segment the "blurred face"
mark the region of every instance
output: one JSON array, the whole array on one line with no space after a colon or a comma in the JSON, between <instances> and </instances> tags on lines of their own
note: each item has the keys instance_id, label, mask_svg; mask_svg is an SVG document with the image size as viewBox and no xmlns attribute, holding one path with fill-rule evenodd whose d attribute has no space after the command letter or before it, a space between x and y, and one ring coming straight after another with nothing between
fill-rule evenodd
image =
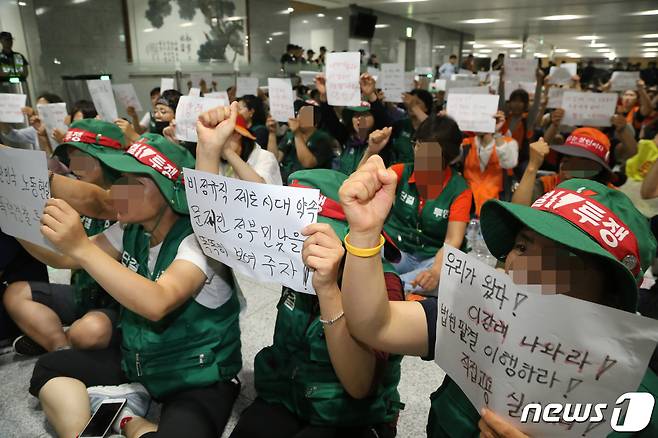
<instances>
[{"instance_id":1,"label":"blurred face","mask_svg":"<svg viewBox=\"0 0 658 438\"><path fill-rule=\"evenodd\" d=\"M151 103L153 108L155 108L157 100L160 98L161 94L160 93L156 93L151 96Z\"/></svg>"},{"instance_id":2,"label":"blurred face","mask_svg":"<svg viewBox=\"0 0 658 438\"><path fill-rule=\"evenodd\" d=\"M515 115L519 115L523 113L525 110L525 105L523 101L519 99L513 99L515 100L510 100L508 106L510 110L511 113Z\"/></svg>"},{"instance_id":3,"label":"blurred face","mask_svg":"<svg viewBox=\"0 0 658 438\"><path fill-rule=\"evenodd\" d=\"M638 100L638 96L636 92L633 90L628 90L626 91L625 91L622 97L622 103L625 108L629 109L636 105Z\"/></svg>"},{"instance_id":4,"label":"blurred face","mask_svg":"<svg viewBox=\"0 0 658 438\"><path fill-rule=\"evenodd\" d=\"M357 113L352 119L353 127L359 138L363 140L367 138L367 137L374 127L374 118L370 112L364 113Z\"/></svg>"},{"instance_id":5,"label":"blurred face","mask_svg":"<svg viewBox=\"0 0 658 438\"><path fill-rule=\"evenodd\" d=\"M527 228L523 228L517 235L514 246L505 259L505 270L512 278L516 284L528 286L528 290L546 294L562 294L596 303L604 303L605 280L607 276L601 267L592 256L581 254L576 254L570 249Z\"/></svg>"},{"instance_id":6,"label":"blurred face","mask_svg":"<svg viewBox=\"0 0 658 438\"><path fill-rule=\"evenodd\" d=\"M175 115L174 110L166 105L160 104L156 104L154 112L154 117L157 122L170 122L174 119Z\"/></svg>"},{"instance_id":7,"label":"blurred face","mask_svg":"<svg viewBox=\"0 0 658 438\"><path fill-rule=\"evenodd\" d=\"M144 223L156 218L167 204L159 189L151 178L133 174L125 174L120 178L114 182L110 189L110 197L117 212L117 219L122 223L130 224L137 223Z\"/></svg>"},{"instance_id":8,"label":"blurred face","mask_svg":"<svg viewBox=\"0 0 658 438\"><path fill-rule=\"evenodd\" d=\"M76 177L85 182L100 186L104 185L103 171L100 163L97 159L78 149L73 147L68 147L68 153L70 160L70 169Z\"/></svg>"},{"instance_id":9,"label":"blurred face","mask_svg":"<svg viewBox=\"0 0 658 438\"><path fill-rule=\"evenodd\" d=\"M0 42L4 51L8 51L12 49L13 45L13 40L8 38L4 38L0 40Z\"/></svg>"},{"instance_id":10,"label":"blurred face","mask_svg":"<svg viewBox=\"0 0 658 438\"><path fill-rule=\"evenodd\" d=\"M417 142L414 149L414 171L417 187L424 199L433 199L439 196L442 191L443 185L443 172L444 168L443 164L442 147L437 143L427 143Z\"/></svg>"},{"instance_id":11,"label":"blurred face","mask_svg":"<svg viewBox=\"0 0 658 438\"><path fill-rule=\"evenodd\" d=\"M41 97L36 101L37 105L45 105L51 103L48 100L43 97Z\"/></svg>"},{"instance_id":12,"label":"blurred face","mask_svg":"<svg viewBox=\"0 0 658 438\"><path fill-rule=\"evenodd\" d=\"M598 163L592 160L585 158L569 156L564 156L560 163L559 175L561 180L564 181L573 178L578 178L591 179L602 171L603 167Z\"/></svg>"},{"instance_id":13,"label":"blurred face","mask_svg":"<svg viewBox=\"0 0 658 438\"><path fill-rule=\"evenodd\" d=\"M241 100L238 102L239 110L239 114L249 123L252 121L253 115L255 111L252 109L250 110L247 106L245 102L246 101Z\"/></svg>"}]
</instances>

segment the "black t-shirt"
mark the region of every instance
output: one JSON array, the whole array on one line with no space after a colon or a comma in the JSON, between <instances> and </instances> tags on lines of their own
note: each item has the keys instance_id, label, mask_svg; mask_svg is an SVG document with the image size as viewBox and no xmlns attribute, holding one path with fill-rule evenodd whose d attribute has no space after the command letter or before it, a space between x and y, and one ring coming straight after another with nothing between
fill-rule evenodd
<instances>
[{"instance_id":1,"label":"black t-shirt","mask_svg":"<svg viewBox=\"0 0 658 438\"><path fill-rule=\"evenodd\" d=\"M428 336L428 354L421 359L429 361L434 360L435 356L436 333L436 329L438 310L438 299L431 297L429 297L419 302L423 308L427 320Z\"/></svg>"}]
</instances>

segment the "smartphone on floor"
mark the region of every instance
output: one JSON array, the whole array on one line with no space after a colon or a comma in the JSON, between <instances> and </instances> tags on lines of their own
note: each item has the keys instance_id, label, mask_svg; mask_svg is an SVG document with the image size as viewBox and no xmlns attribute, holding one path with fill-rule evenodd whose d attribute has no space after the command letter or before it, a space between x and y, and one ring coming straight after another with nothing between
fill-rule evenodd
<instances>
[{"instance_id":1,"label":"smartphone on floor","mask_svg":"<svg viewBox=\"0 0 658 438\"><path fill-rule=\"evenodd\" d=\"M83 430L78 436L80 438L104 438L110 429L116 418L125 404L127 399L107 399L102 402Z\"/></svg>"}]
</instances>

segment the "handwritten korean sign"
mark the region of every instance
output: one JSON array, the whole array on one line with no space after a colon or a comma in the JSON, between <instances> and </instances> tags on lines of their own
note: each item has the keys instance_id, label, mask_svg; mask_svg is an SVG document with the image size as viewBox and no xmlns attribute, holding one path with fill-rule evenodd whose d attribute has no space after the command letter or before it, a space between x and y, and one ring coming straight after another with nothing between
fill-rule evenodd
<instances>
[{"instance_id":1,"label":"handwritten korean sign","mask_svg":"<svg viewBox=\"0 0 658 438\"><path fill-rule=\"evenodd\" d=\"M504 65L505 71L504 73L505 79L514 82L530 82L536 80L537 61L534 59L517 59L506 57Z\"/></svg>"},{"instance_id":2,"label":"handwritten korean sign","mask_svg":"<svg viewBox=\"0 0 658 438\"><path fill-rule=\"evenodd\" d=\"M360 52L342 52L340 53L331 53L327 54L326 75L326 83L328 103L334 106L359 106L361 101L361 97L359 81L360 69Z\"/></svg>"},{"instance_id":3,"label":"handwritten korean sign","mask_svg":"<svg viewBox=\"0 0 658 438\"><path fill-rule=\"evenodd\" d=\"M218 99L207 98L191 96L181 96L177 106L175 119L176 121L176 138L183 141L197 142L196 123L200 114L213 108L224 105L222 101Z\"/></svg>"},{"instance_id":4,"label":"handwritten korean sign","mask_svg":"<svg viewBox=\"0 0 658 438\"><path fill-rule=\"evenodd\" d=\"M637 88L637 82L640 78L639 72L622 72L616 71L612 73L611 80L611 91L624 91L629 89L634 90Z\"/></svg>"},{"instance_id":5,"label":"handwritten korean sign","mask_svg":"<svg viewBox=\"0 0 658 438\"><path fill-rule=\"evenodd\" d=\"M294 118L294 100L292 86L290 79L272 78L268 78L270 112L273 118L279 122L288 122L288 119Z\"/></svg>"},{"instance_id":6,"label":"handwritten korean sign","mask_svg":"<svg viewBox=\"0 0 658 438\"><path fill-rule=\"evenodd\" d=\"M144 111L138 98L134 87L132 83L128 83L126 84L114 84L112 87L115 94L117 100L127 109L130 105L138 112Z\"/></svg>"},{"instance_id":7,"label":"handwritten korean sign","mask_svg":"<svg viewBox=\"0 0 658 438\"><path fill-rule=\"evenodd\" d=\"M258 78L254 77L237 77L236 84L236 97L241 97L245 95L257 95L259 82Z\"/></svg>"},{"instance_id":8,"label":"handwritten korean sign","mask_svg":"<svg viewBox=\"0 0 658 438\"><path fill-rule=\"evenodd\" d=\"M118 118L118 114L114 97L111 81L109 80L88 80L87 85L96 110L103 120L113 123Z\"/></svg>"},{"instance_id":9,"label":"handwritten korean sign","mask_svg":"<svg viewBox=\"0 0 658 438\"><path fill-rule=\"evenodd\" d=\"M383 91L387 101L392 102L402 102L402 94L410 90L408 88L405 84L405 73L403 64L393 63L383 63L381 66L381 71L379 79L379 86Z\"/></svg>"},{"instance_id":10,"label":"handwritten korean sign","mask_svg":"<svg viewBox=\"0 0 658 438\"><path fill-rule=\"evenodd\" d=\"M495 115L497 111L499 100L499 96L494 95L474 94L465 94L449 93L447 104L447 112L449 116L455 119L462 131L470 131L486 133L493 133L495 130Z\"/></svg>"},{"instance_id":11,"label":"handwritten korean sign","mask_svg":"<svg viewBox=\"0 0 658 438\"><path fill-rule=\"evenodd\" d=\"M309 269L302 263L301 252L305 238L300 231L306 226L316 221L319 208L319 190L276 186L248 182L184 168L186 191L192 225L201 246L206 255L222 262L243 274L261 281L276 281L299 292L314 293Z\"/></svg>"},{"instance_id":12,"label":"handwritten korean sign","mask_svg":"<svg viewBox=\"0 0 658 438\"><path fill-rule=\"evenodd\" d=\"M58 129L64 133L67 131L68 127L65 122L67 114L66 103L60 102L62 103L56 103L41 105L37 105L38 114L41 120L44 124L50 145L54 148L59 144L53 135L54 129Z\"/></svg>"},{"instance_id":13,"label":"handwritten korean sign","mask_svg":"<svg viewBox=\"0 0 658 438\"><path fill-rule=\"evenodd\" d=\"M552 66L549 72L549 79L550 83L554 84L563 85L567 85L571 83L572 77L577 74L577 65L574 63L564 63L559 66Z\"/></svg>"},{"instance_id":14,"label":"handwritten korean sign","mask_svg":"<svg viewBox=\"0 0 658 438\"><path fill-rule=\"evenodd\" d=\"M562 107L565 113L562 123L566 125L577 126L583 125L599 127L611 126L611 118L614 114L617 100L617 93L587 93L575 91L567 91L563 94L562 103Z\"/></svg>"},{"instance_id":15,"label":"handwritten korean sign","mask_svg":"<svg viewBox=\"0 0 658 438\"><path fill-rule=\"evenodd\" d=\"M7 234L30 242L43 247L53 248L42 235L40 231L40 221L46 201L50 196L50 191L45 152L7 148L0 148L0 228Z\"/></svg>"},{"instance_id":16,"label":"handwritten korean sign","mask_svg":"<svg viewBox=\"0 0 658 438\"><path fill-rule=\"evenodd\" d=\"M25 106L26 100L26 95L22 94L0 93L0 122L9 123L22 123L26 121L21 109Z\"/></svg>"},{"instance_id":17,"label":"handwritten korean sign","mask_svg":"<svg viewBox=\"0 0 658 438\"><path fill-rule=\"evenodd\" d=\"M459 386L478 410L486 406L505 417L525 433L534 436L567 436L604 437L610 430L610 416L616 400L620 395L638 388L658 339L658 322L630 313L562 295L544 295L529 292L514 284L509 277L454 248L446 245L441 276L437 322L436 361ZM573 403L607 403L609 408L604 411L606 422L519 423L523 408L527 403L538 403L544 406L552 402Z\"/></svg>"},{"instance_id":18,"label":"handwritten korean sign","mask_svg":"<svg viewBox=\"0 0 658 438\"><path fill-rule=\"evenodd\" d=\"M562 100L564 93L567 89L558 87L551 87L548 91L548 97L547 108L551 109L556 108L560 108L562 105Z\"/></svg>"}]
</instances>

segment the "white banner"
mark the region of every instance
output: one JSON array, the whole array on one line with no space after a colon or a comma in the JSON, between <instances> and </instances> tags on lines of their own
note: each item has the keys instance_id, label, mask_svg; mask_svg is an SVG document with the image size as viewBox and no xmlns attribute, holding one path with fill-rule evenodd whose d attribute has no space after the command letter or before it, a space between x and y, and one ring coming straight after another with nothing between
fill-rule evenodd
<instances>
[{"instance_id":1,"label":"white banner","mask_svg":"<svg viewBox=\"0 0 658 438\"><path fill-rule=\"evenodd\" d=\"M440 286L435 354L436 362L459 386L477 410L487 407L505 418L526 434L539 437L605 437L610 431L611 413L618 397L627 392L636 391L647 369L648 363L658 340L658 322L638 315L563 295L531 293L514 284L507 275L450 246L445 244ZM603 410L605 420L600 422L589 421L596 413L585 414L584 421L569 423L559 418L553 422L519 422L525 404L537 403L543 406L555 403L577 403L608 404Z\"/></svg>"},{"instance_id":2,"label":"white banner","mask_svg":"<svg viewBox=\"0 0 658 438\"><path fill-rule=\"evenodd\" d=\"M278 282L299 292L314 294L311 271L302 263L301 252L305 238L300 232L305 226L316 222L319 209L319 190L254 183L184 168L186 191L192 225L201 247L206 255L231 267L235 270L259 281Z\"/></svg>"},{"instance_id":3,"label":"white banner","mask_svg":"<svg viewBox=\"0 0 658 438\"><path fill-rule=\"evenodd\" d=\"M329 105L336 106L359 106L361 102L361 96L359 80L360 72L360 52L338 52L336 53L328 53L326 57L327 62L326 67L326 78L327 98Z\"/></svg>"},{"instance_id":4,"label":"white banner","mask_svg":"<svg viewBox=\"0 0 658 438\"><path fill-rule=\"evenodd\" d=\"M537 60L533 59L517 59L506 57L504 64L504 75L505 79L514 82L530 82L536 80Z\"/></svg>"},{"instance_id":5,"label":"white banner","mask_svg":"<svg viewBox=\"0 0 658 438\"><path fill-rule=\"evenodd\" d=\"M268 78L269 96L270 112L272 117L277 121L287 123L290 118L294 118L294 98L291 81L290 79L274 78Z\"/></svg>"},{"instance_id":6,"label":"white banner","mask_svg":"<svg viewBox=\"0 0 658 438\"><path fill-rule=\"evenodd\" d=\"M379 83L379 88L381 88L387 101L392 102L402 102L402 94L409 91L405 85L405 73L403 64L393 63L383 63L381 66L381 71Z\"/></svg>"}]
</instances>

